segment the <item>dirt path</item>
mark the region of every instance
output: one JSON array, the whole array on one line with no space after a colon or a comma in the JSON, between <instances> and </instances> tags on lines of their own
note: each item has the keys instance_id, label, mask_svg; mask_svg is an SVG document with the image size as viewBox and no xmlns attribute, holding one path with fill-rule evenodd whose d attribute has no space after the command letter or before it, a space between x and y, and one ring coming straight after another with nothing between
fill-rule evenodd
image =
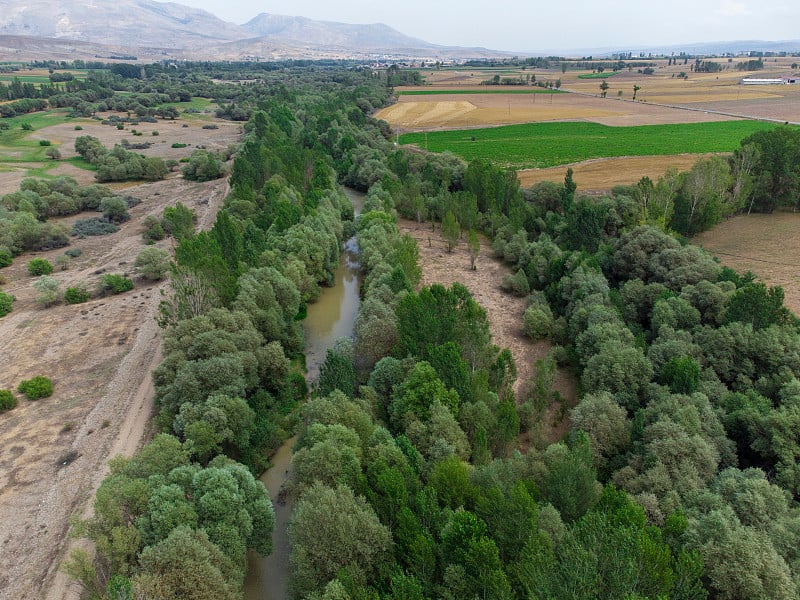
<instances>
[{"instance_id":1,"label":"dirt path","mask_svg":"<svg viewBox=\"0 0 800 600\"><path fill-rule=\"evenodd\" d=\"M414 221L400 220L399 225L401 232L409 234L417 240L420 251L420 261L423 272L421 286L427 286L437 282L448 286L455 282L463 284L470 292L475 300L486 310L494 343L500 347L508 347L515 360L518 376L513 388L518 401L524 398L527 384L535 375L535 361L546 356L551 344L545 341L533 342L522 333L522 318L525 308L525 299L506 294L500 286L503 276L510 272L509 267L493 257L490 243L485 239L481 239L481 250L476 262L476 271L470 270L470 261L466 243L462 241L452 252L448 253L439 229L432 233L430 223L418 224ZM561 418L559 406L554 404L549 407L543 423L541 434L543 441L552 442L561 439L569 427L568 414ZM556 375L554 387L568 403L570 407L576 403L577 393L574 378L560 368Z\"/></svg>"}]
</instances>

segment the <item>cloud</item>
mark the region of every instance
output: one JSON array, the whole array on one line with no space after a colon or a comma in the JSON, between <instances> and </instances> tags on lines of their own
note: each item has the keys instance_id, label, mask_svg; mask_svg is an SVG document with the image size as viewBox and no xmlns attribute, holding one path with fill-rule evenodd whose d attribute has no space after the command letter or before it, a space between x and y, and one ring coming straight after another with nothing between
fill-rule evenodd
<instances>
[{"instance_id":1,"label":"cloud","mask_svg":"<svg viewBox=\"0 0 800 600\"><path fill-rule=\"evenodd\" d=\"M724 17L739 17L752 15L752 11L742 2L725 1L721 7L716 10L717 14Z\"/></svg>"}]
</instances>

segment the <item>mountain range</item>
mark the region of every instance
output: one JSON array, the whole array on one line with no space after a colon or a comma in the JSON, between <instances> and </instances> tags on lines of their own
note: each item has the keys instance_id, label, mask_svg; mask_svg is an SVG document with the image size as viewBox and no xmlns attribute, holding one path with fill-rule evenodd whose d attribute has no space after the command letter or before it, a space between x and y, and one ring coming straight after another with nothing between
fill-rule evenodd
<instances>
[{"instance_id":1,"label":"mountain range","mask_svg":"<svg viewBox=\"0 0 800 600\"><path fill-rule=\"evenodd\" d=\"M54 52L63 49L67 40L75 42L74 49L79 52L105 49L107 54L132 54L141 58L152 56L181 58L234 60L246 58L276 59L281 58L362 58L378 56L437 59L498 57L510 54L486 49L440 46L405 35L384 24L354 25L263 13L243 25L226 22L206 11L171 2L157 2L150 0L30 0L0 0L0 55L24 53L26 40L41 51L50 46Z\"/></svg>"}]
</instances>

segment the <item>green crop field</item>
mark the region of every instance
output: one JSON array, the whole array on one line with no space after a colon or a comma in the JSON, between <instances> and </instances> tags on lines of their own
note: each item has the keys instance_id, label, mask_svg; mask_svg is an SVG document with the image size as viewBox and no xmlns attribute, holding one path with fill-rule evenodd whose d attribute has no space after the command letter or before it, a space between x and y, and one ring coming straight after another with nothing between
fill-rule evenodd
<instances>
[{"instance_id":1,"label":"green crop field","mask_svg":"<svg viewBox=\"0 0 800 600\"><path fill-rule=\"evenodd\" d=\"M451 89L453 90L399 90L395 92L399 96L406 95L410 96L425 95L457 95L480 94L541 94L564 93L558 90L536 87L525 87L522 89L516 89L512 86L510 90L507 86L494 86L477 90Z\"/></svg>"},{"instance_id":2,"label":"green crop field","mask_svg":"<svg viewBox=\"0 0 800 600\"><path fill-rule=\"evenodd\" d=\"M579 79L606 79L611 77L617 73L613 71L605 71L603 72L591 73L581 74L576 77Z\"/></svg>"},{"instance_id":3,"label":"green crop field","mask_svg":"<svg viewBox=\"0 0 800 600\"><path fill-rule=\"evenodd\" d=\"M774 124L756 121L725 121L715 122L619 127L613 127L587 122L567 122L533 123L490 128L403 134L399 143L416 145L437 152L449 151L467 160L485 158L496 164L513 168L544 168L604 157L670 155L688 153L730 152L737 148L741 140L754 132L774 128Z\"/></svg>"}]
</instances>

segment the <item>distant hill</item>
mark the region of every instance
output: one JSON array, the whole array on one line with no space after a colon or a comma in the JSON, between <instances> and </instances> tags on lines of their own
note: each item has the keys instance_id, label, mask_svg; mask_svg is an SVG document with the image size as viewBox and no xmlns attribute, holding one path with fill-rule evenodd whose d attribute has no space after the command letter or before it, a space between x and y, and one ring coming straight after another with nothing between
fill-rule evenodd
<instances>
[{"instance_id":1,"label":"distant hill","mask_svg":"<svg viewBox=\"0 0 800 600\"><path fill-rule=\"evenodd\" d=\"M383 24L357 25L313 20L301 17L261 14L244 25L228 23L205 11L170 2L142 0L0 0L0 36L20 46L19 36L31 36L33 46L40 50L46 47L46 39L62 40L60 44L51 41L55 53L63 49L63 39L105 46L142 57L158 56L180 58L223 59L256 58L363 58L369 56L441 58L474 58L507 56L507 53L478 48L443 47L407 36ZM22 47L16 55L25 54Z\"/></svg>"},{"instance_id":2,"label":"distant hill","mask_svg":"<svg viewBox=\"0 0 800 600\"><path fill-rule=\"evenodd\" d=\"M265 37L273 41L282 41L291 44L327 46L343 48L364 49L413 48L436 47L428 42L405 35L382 23L359 25L314 20L302 17L278 15L261 13L241 27L252 33L254 37Z\"/></svg>"},{"instance_id":3,"label":"distant hill","mask_svg":"<svg viewBox=\"0 0 800 600\"><path fill-rule=\"evenodd\" d=\"M3 0L0 4L0 35L22 35L43 38L61 38L108 45L134 47L185 48L206 44L210 41L229 41L241 38L248 34L240 27L226 22L205 11L173 3L162 3L149 0L115 0L111 2L103 0Z\"/></svg>"}]
</instances>

